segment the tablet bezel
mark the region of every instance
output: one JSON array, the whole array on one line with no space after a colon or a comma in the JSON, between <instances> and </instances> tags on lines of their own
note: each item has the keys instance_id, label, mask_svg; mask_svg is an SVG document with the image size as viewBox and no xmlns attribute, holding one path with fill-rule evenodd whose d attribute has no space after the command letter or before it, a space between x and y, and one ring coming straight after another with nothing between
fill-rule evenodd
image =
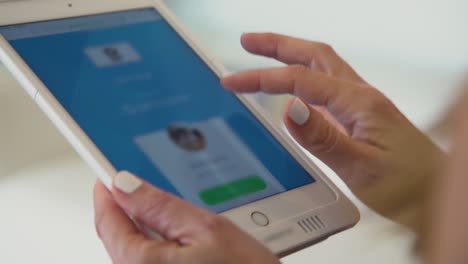
<instances>
[{"instance_id":1,"label":"tablet bezel","mask_svg":"<svg viewBox=\"0 0 468 264\"><path fill-rule=\"evenodd\" d=\"M291 252L322 238L352 226L359 220L359 214L356 208L348 199L321 171L289 136L269 119L263 109L250 96L236 95L239 99L258 119L296 160L313 176L316 182L286 192L238 207L222 213L245 230L264 242L276 253L280 255ZM155 8L161 15L215 73L219 78L229 73L227 69L209 54L183 27L176 18L161 1L141 0L126 1L122 0L102 0L98 1L84 0L59 1L55 0L43 0L0 3L0 25L11 25L98 14L145 8ZM15 77L70 142L81 156L94 170L99 178L110 188L113 176L117 173L113 166L29 67L10 45L7 40L0 35L0 58ZM296 222L310 214L316 215L320 213L321 218L326 224L326 228L317 232L305 236L288 234L278 235L276 239L271 239L273 233L280 234L279 230L286 230L295 224L295 231L299 230ZM251 219L251 214L256 211L264 212L272 223L266 227L259 227ZM24 10L35 10L29 12Z\"/></svg>"}]
</instances>

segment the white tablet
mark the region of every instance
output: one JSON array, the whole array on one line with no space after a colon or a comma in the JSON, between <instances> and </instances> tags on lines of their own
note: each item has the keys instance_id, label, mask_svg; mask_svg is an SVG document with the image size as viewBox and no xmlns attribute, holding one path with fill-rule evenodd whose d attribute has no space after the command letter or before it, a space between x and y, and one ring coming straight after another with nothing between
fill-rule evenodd
<instances>
[{"instance_id":1,"label":"white tablet","mask_svg":"<svg viewBox=\"0 0 468 264\"><path fill-rule=\"evenodd\" d=\"M84 0L58 1L44 0L40 1L14 1L0 4L0 59L88 164L92 167L103 182L109 187L117 171L128 170L142 177L147 181L196 205L226 216L281 257L357 224L359 217L357 209L300 150L292 141L269 121L254 102L241 95L235 95L221 88L219 77L227 71L196 44L161 2L145 0Z\"/></svg>"}]
</instances>

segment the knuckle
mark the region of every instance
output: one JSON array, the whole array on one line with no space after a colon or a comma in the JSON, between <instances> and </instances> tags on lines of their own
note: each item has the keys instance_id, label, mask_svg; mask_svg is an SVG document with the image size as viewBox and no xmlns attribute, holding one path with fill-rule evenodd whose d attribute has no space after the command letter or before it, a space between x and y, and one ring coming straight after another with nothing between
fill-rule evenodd
<instances>
[{"instance_id":1,"label":"knuckle","mask_svg":"<svg viewBox=\"0 0 468 264\"><path fill-rule=\"evenodd\" d=\"M275 46L276 47L273 52L276 53L278 52L278 50L277 48L280 41L281 43L281 38L276 34L272 32L268 32L261 34L261 38L263 42L270 43L270 44ZM276 54L271 54L274 55L278 55Z\"/></svg>"},{"instance_id":2,"label":"knuckle","mask_svg":"<svg viewBox=\"0 0 468 264\"><path fill-rule=\"evenodd\" d=\"M165 212L168 207L172 204L173 197L169 194L165 192L161 192L157 194L156 194L151 197L151 201L146 203L142 203L144 204L138 208L134 208L132 214L137 217L139 216L148 219L158 219L158 216Z\"/></svg>"},{"instance_id":3,"label":"knuckle","mask_svg":"<svg viewBox=\"0 0 468 264\"><path fill-rule=\"evenodd\" d=\"M319 153L327 153L331 152L336 145L338 141L338 136L337 132L331 125L327 124L328 125L325 125L323 129L318 129L317 132L310 141L309 144L311 145L310 149L314 152Z\"/></svg>"},{"instance_id":4,"label":"knuckle","mask_svg":"<svg viewBox=\"0 0 468 264\"><path fill-rule=\"evenodd\" d=\"M278 35L272 32L268 32L264 33L264 36L267 40L272 41L276 40Z\"/></svg>"},{"instance_id":5,"label":"knuckle","mask_svg":"<svg viewBox=\"0 0 468 264\"><path fill-rule=\"evenodd\" d=\"M318 51L327 55L334 54L335 54L335 52L334 48L330 45L326 43L319 43L317 47Z\"/></svg>"},{"instance_id":6,"label":"knuckle","mask_svg":"<svg viewBox=\"0 0 468 264\"><path fill-rule=\"evenodd\" d=\"M307 67L303 65L298 65L300 64L296 65L289 66L290 73L297 78L298 77L305 75L310 73L310 69Z\"/></svg>"},{"instance_id":7,"label":"knuckle","mask_svg":"<svg viewBox=\"0 0 468 264\"><path fill-rule=\"evenodd\" d=\"M365 87L361 93L361 101L360 103L364 110L371 112L380 112L384 110L391 109L393 108L393 103L385 96L377 90L374 88Z\"/></svg>"}]
</instances>

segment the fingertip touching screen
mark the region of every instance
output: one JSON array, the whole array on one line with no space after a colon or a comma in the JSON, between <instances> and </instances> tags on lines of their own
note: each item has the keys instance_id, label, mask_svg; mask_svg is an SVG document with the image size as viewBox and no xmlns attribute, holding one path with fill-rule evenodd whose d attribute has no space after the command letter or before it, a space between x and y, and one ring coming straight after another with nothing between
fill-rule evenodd
<instances>
[{"instance_id":1,"label":"fingertip touching screen","mask_svg":"<svg viewBox=\"0 0 468 264\"><path fill-rule=\"evenodd\" d=\"M47 87L117 170L128 170L140 176L152 184L209 210L220 212L299 187L315 181L241 102L237 97L223 89L218 78L190 47L153 8L134 10L0 27L0 32Z\"/></svg>"}]
</instances>

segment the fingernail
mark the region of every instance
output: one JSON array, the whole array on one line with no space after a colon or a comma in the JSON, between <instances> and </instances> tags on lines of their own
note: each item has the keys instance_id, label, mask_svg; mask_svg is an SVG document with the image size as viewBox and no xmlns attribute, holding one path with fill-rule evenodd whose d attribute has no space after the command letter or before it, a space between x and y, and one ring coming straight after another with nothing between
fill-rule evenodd
<instances>
[{"instance_id":1,"label":"fingernail","mask_svg":"<svg viewBox=\"0 0 468 264\"><path fill-rule=\"evenodd\" d=\"M132 174L126 171L124 171L119 173L115 176L114 183L115 187L116 187L123 192L130 194L136 191L143 183L141 180Z\"/></svg>"},{"instance_id":2,"label":"fingernail","mask_svg":"<svg viewBox=\"0 0 468 264\"><path fill-rule=\"evenodd\" d=\"M226 78L231 76L234 74L231 72L223 72L222 77L222 78Z\"/></svg>"},{"instance_id":3,"label":"fingernail","mask_svg":"<svg viewBox=\"0 0 468 264\"><path fill-rule=\"evenodd\" d=\"M310 113L308 106L303 103L301 99L296 98L293 103L290 107L288 112L288 116L297 124L300 125L304 125L307 121L309 119Z\"/></svg>"}]
</instances>

